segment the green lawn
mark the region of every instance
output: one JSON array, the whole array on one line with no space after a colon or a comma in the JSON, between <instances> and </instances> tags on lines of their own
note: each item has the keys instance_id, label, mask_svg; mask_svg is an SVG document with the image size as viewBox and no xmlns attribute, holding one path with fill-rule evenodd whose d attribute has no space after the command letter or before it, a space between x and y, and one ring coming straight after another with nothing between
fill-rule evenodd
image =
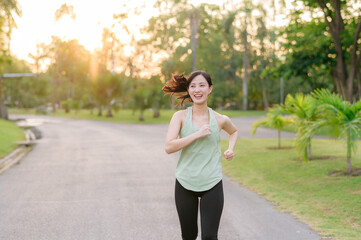
<instances>
[{"instance_id":1,"label":"green lawn","mask_svg":"<svg viewBox=\"0 0 361 240\"><path fill-rule=\"evenodd\" d=\"M0 119L0 158L1 158L12 152L17 146L16 142L19 141L25 140L25 135L22 129L21 129L15 124L9 121L7 121Z\"/></svg>"},{"instance_id":2,"label":"green lawn","mask_svg":"<svg viewBox=\"0 0 361 240\"><path fill-rule=\"evenodd\" d=\"M234 180L259 193L279 207L283 211L290 212L302 221L308 224L315 230L335 239L350 240L360 239L361 233L361 177L329 176L332 172L346 169L345 146L342 142L331 140L313 140L312 144L313 156L317 159L305 164L297 155L295 149L276 150L272 148L277 146L277 141L273 139L239 139L235 152L236 156L234 160L229 162L224 161L224 172ZM353 158L353 167L361 168L361 150ZM293 146L294 140L290 139L282 139L283 146ZM221 141L222 149L226 149L228 141Z\"/></svg>"},{"instance_id":3,"label":"green lawn","mask_svg":"<svg viewBox=\"0 0 361 240\"><path fill-rule=\"evenodd\" d=\"M67 117L75 119L83 119L94 120L115 122L124 123L130 123L153 124L164 124L169 123L172 116L176 110L166 109L161 110L159 118L153 118L153 110L145 110L144 115L145 121L138 121L140 113L139 111L132 112L134 111L127 109L121 110L117 112L113 112L114 117L105 117L106 111L103 111L103 116L97 116L97 110L94 110L92 114L90 110L81 110L77 112L73 110L69 113L64 113L66 112L61 109L56 111L56 113L49 115L60 117ZM265 115L265 111L232 111L229 110L225 111L220 111L221 114L224 114L230 117L255 116L260 116ZM9 114L37 114L34 109L9 109Z\"/></svg>"}]
</instances>

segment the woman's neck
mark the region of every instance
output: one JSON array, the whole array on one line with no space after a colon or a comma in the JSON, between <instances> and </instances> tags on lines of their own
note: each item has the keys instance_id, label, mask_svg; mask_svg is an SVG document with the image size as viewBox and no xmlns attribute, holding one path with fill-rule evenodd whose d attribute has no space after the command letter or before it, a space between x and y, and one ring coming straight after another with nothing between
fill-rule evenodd
<instances>
[{"instance_id":1,"label":"woman's neck","mask_svg":"<svg viewBox=\"0 0 361 240\"><path fill-rule=\"evenodd\" d=\"M193 108L193 114L200 115L204 115L208 114L208 108L207 104L200 104L202 105L197 104L193 104L192 110Z\"/></svg>"}]
</instances>

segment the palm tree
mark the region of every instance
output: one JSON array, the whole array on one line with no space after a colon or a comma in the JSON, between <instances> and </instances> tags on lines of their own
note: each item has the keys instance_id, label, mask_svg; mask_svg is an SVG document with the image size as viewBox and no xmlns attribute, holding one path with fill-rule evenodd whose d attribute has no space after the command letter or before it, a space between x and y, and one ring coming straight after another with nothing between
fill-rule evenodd
<instances>
[{"instance_id":1,"label":"palm tree","mask_svg":"<svg viewBox=\"0 0 361 240\"><path fill-rule=\"evenodd\" d=\"M289 94L286 98L284 108L285 112L292 114L295 118L294 123L297 129L296 140L296 148L299 152L299 153L303 155L304 161L307 162L311 159L311 140L314 136L314 132L309 134L308 130L312 123L317 120L317 100L310 95L304 95L301 93L295 95L295 97Z\"/></svg>"},{"instance_id":2,"label":"palm tree","mask_svg":"<svg viewBox=\"0 0 361 240\"><path fill-rule=\"evenodd\" d=\"M334 131L335 137L339 137L346 141L347 149L347 172L351 174L352 168L351 160L352 152L356 152L356 140L360 137L361 129L361 100L352 104L350 102L342 100L342 99L338 94L332 93L328 90L324 89L317 89L312 94L315 98L319 100L321 104L320 109L322 112L323 117L317 121L315 123L309 130L311 132L320 127L325 126L329 126L333 127Z\"/></svg>"},{"instance_id":3,"label":"palm tree","mask_svg":"<svg viewBox=\"0 0 361 240\"><path fill-rule=\"evenodd\" d=\"M286 117L283 115L284 113L283 109L278 105L277 106L273 108L269 108L269 111L266 118L262 118L256 121L252 124L252 130L251 135L254 135L258 127L263 126L269 127L272 128L276 128L278 132L278 149L282 148L281 147L281 130L287 125L291 123L292 123L292 119L290 117Z\"/></svg>"}]
</instances>

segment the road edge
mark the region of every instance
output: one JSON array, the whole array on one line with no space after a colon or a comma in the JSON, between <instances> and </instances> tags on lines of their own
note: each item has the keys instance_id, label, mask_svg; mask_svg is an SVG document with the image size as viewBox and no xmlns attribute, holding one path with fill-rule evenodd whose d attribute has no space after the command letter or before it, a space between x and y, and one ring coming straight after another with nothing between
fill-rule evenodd
<instances>
[{"instance_id":1,"label":"road edge","mask_svg":"<svg viewBox=\"0 0 361 240\"><path fill-rule=\"evenodd\" d=\"M31 150L34 144L35 144L36 136L32 129L25 129L24 132L26 137L26 141L18 142L17 141L18 146L16 149L6 156L4 158L0 159L0 174L2 174L3 173L14 165L19 163Z\"/></svg>"}]
</instances>

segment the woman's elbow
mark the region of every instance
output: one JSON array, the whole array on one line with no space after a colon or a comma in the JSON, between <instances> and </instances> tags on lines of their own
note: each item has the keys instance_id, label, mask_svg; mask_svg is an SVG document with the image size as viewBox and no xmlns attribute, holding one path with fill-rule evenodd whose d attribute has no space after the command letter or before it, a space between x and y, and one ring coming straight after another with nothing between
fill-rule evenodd
<instances>
[{"instance_id":1,"label":"woman's elbow","mask_svg":"<svg viewBox=\"0 0 361 240\"><path fill-rule=\"evenodd\" d=\"M171 152L166 146L165 148L165 152L168 154L172 153Z\"/></svg>"},{"instance_id":2,"label":"woman's elbow","mask_svg":"<svg viewBox=\"0 0 361 240\"><path fill-rule=\"evenodd\" d=\"M235 135L234 136L238 137L238 130L237 130L231 135Z\"/></svg>"},{"instance_id":3,"label":"woman's elbow","mask_svg":"<svg viewBox=\"0 0 361 240\"><path fill-rule=\"evenodd\" d=\"M168 154L170 154L174 152L173 150L172 152L172 148L168 145L166 143L165 148L165 152Z\"/></svg>"}]
</instances>

